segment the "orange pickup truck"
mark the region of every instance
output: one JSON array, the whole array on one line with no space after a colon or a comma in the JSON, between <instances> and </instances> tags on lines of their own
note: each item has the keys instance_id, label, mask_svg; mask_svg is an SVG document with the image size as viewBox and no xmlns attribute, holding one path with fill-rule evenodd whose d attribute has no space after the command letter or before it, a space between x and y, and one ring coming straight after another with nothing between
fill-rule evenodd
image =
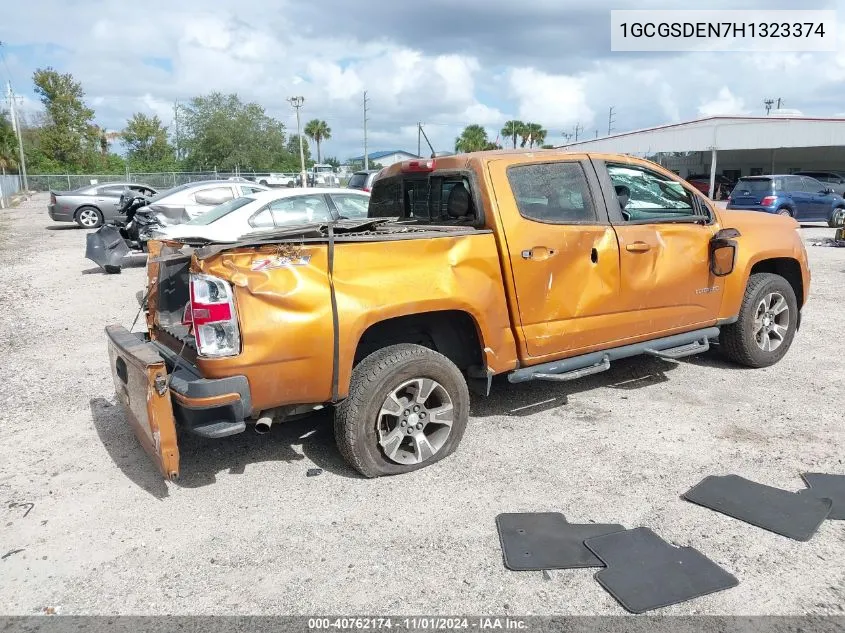
<instances>
[{"instance_id":1,"label":"orange pickup truck","mask_svg":"<svg viewBox=\"0 0 845 633\"><path fill-rule=\"evenodd\" d=\"M489 394L492 376L505 373L510 381L567 381L606 370L614 360L641 354L675 360L705 351L714 343L730 360L751 367L765 367L779 361L791 346L809 290L807 256L794 219L762 213L720 210L684 181L653 163L623 155L575 154L551 150L477 153L408 161L383 169L375 181L367 219L285 227L247 236L232 244L191 242L151 243L148 267L147 333L131 333L121 326L106 327L115 390L140 440L168 479L180 474L176 427L212 439L243 432L249 423L264 432L274 423L327 406L335 407L335 434L341 454L356 470L369 477L408 472L440 460L455 450L467 426L471 391Z\"/></svg>"}]
</instances>

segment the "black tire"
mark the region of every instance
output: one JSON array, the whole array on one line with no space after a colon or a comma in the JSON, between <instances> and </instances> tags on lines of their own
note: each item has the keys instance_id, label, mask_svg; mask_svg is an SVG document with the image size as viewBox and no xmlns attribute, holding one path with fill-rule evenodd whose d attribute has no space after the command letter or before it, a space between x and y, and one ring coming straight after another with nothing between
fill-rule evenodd
<instances>
[{"instance_id":1,"label":"black tire","mask_svg":"<svg viewBox=\"0 0 845 633\"><path fill-rule=\"evenodd\" d=\"M344 459L366 478L407 473L435 463L454 452L464 433L469 416L469 395L466 381L460 370L446 357L428 348L411 344L399 344L383 348L369 355L354 368L351 379L349 395L336 409L334 422L336 443ZM381 409L389 395L402 384L417 378L432 379L442 386L451 400L454 412L451 430L444 444L434 454L423 461L413 464L402 464L389 459L380 446L377 426Z\"/></svg>"},{"instance_id":2,"label":"black tire","mask_svg":"<svg viewBox=\"0 0 845 633\"><path fill-rule=\"evenodd\" d=\"M834 222L834 218L839 211L845 210L845 207L835 207L828 221L828 226L831 228L836 228L837 225Z\"/></svg>"},{"instance_id":3,"label":"black tire","mask_svg":"<svg viewBox=\"0 0 845 633\"><path fill-rule=\"evenodd\" d=\"M74 216L74 220L82 229L95 229L100 228L103 224L103 215L101 211L95 207L89 206L83 206L76 210ZM86 223L85 219L96 215L96 222Z\"/></svg>"},{"instance_id":4,"label":"black tire","mask_svg":"<svg viewBox=\"0 0 845 633\"><path fill-rule=\"evenodd\" d=\"M789 208L785 207L782 207L776 210L778 215L783 215L791 217L793 217L793 213L792 212Z\"/></svg>"},{"instance_id":5,"label":"black tire","mask_svg":"<svg viewBox=\"0 0 845 633\"><path fill-rule=\"evenodd\" d=\"M292 180L288 182L286 186L289 188L293 188L295 186L295 182Z\"/></svg>"},{"instance_id":6,"label":"black tire","mask_svg":"<svg viewBox=\"0 0 845 633\"><path fill-rule=\"evenodd\" d=\"M263 180L259 181L259 184L263 186L268 186L268 185L267 181L262 179Z\"/></svg>"},{"instance_id":7,"label":"black tire","mask_svg":"<svg viewBox=\"0 0 845 633\"><path fill-rule=\"evenodd\" d=\"M799 313L797 301L792 286L781 276L769 273L757 273L750 276L740 309L738 321L722 327L719 340L720 349L725 356L736 363L753 368L767 367L776 363L785 355L792 343L797 325ZM757 310L764 298L773 293L778 293L785 299L788 310L788 323L782 341L776 349L768 351L761 348L755 336L755 318Z\"/></svg>"}]
</instances>

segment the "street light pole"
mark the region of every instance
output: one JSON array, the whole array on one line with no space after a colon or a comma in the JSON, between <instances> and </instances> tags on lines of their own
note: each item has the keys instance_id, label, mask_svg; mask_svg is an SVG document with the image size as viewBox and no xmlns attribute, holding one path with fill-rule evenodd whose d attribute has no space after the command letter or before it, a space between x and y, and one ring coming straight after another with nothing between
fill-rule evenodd
<instances>
[{"instance_id":1,"label":"street light pole","mask_svg":"<svg viewBox=\"0 0 845 633\"><path fill-rule=\"evenodd\" d=\"M297 134L299 138L299 144L301 167L301 187L307 187L307 177L305 165L303 142L301 131L300 116L300 109L304 102L304 97L300 96L287 98L287 101L295 108L297 124Z\"/></svg>"}]
</instances>

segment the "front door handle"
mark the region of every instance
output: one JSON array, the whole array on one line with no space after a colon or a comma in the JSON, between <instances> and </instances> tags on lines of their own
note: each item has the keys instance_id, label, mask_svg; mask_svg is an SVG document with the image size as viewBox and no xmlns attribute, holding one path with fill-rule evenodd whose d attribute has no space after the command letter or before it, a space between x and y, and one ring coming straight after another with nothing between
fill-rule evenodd
<instances>
[{"instance_id":1,"label":"front door handle","mask_svg":"<svg viewBox=\"0 0 845 633\"><path fill-rule=\"evenodd\" d=\"M646 252L650 250L651 246L646 243L641 241L637 241L627 245L626 250L630 252Z\"/></svg>"},{"instance_id":2,"label":"front door handle","mask_svg":"<svg viewBox=\"0 0 845 633\"><path fill-rule=\"evenodd\" d=\"M553 249L550 249L544 246L536 246L530 249L522 251L521 255L523 259L537 261L543 261L553 256L557 252Z\"/></svg>"}]
</instances>

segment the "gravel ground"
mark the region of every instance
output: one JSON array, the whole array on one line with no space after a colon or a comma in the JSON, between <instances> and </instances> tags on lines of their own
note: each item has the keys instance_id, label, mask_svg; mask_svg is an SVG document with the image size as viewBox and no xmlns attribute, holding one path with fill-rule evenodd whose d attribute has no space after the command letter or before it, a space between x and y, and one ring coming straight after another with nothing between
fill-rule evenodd
<instances>
[{"instance_id":1,"label":"gravel ground","mask_svg":"<svg viewBox=\"0 0 845 633\"><path fill-rule=\"evenodd\" d=\"M842 614L845 603L845 522L826 521L810 542L794 542L681 500L679 495L707 475L733 473L786 489L801 489L800 471L845 473L845 432L842 415L845 357L838 349L845 308L845 249L809 247L814 279L802 326L792 350L780 364L765 370L744 370L723 363L715 353L677 365L647 358L617 363L610 372L565 385L498 383L491 398L474 398L469 427L458 453L443 462L409 476L361 480L340 460L326 415L274 427L270 435L243 434L214 442L182 438L182 480L165 484L138 445L114 399L103 328L108 323L131 324L136 312L145 269L131 268L118 275L103 275L84 255L85 231L48 221L43 194L14 210L0 212L0 353L4 370L0 390L0 613L31 614L50 608L62 614L458 614L622 614L622 608L592 579L593 569L543 574L505 570L493 519L503 511L562 511L571 522L621 523L628 527L649 526L669 541L694 546L739 577L739 587L661 610L668 614ZM830 236L831 229L807 228L804 239ZM324 468L322 476L306 477L307 468Z\"/></svg>"}]
</instances>

